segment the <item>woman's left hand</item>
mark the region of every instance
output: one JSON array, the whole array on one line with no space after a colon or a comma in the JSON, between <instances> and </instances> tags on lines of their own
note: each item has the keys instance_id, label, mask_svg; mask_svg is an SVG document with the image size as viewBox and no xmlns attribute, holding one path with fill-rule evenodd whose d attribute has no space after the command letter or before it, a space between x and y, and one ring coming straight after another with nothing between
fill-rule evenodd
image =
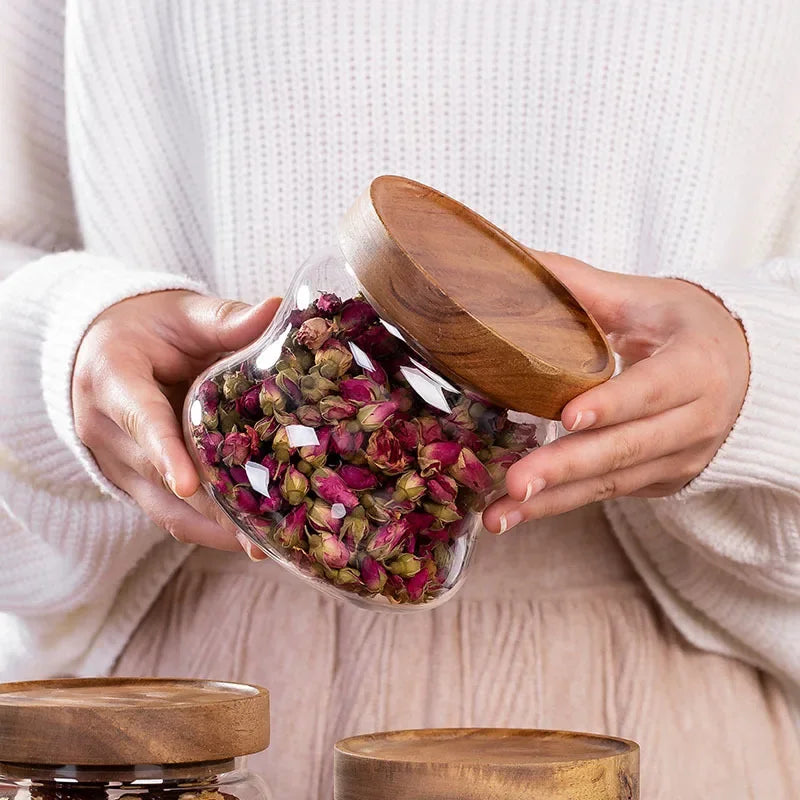
<instances>
[{"instance_id":1,"label":"woman's left hand","mask_svg":"<svg viewBox=\"0 0 800 800\"><path fill-rule=\"evenodd\" d=\"M562 423L572 433L532 452L509 469L506 481L508 494L484 511L484 523L488 530L501 533L526 520L559 514L595 501L627 495L651 497L673 494L704 470L729 433L740 411L749 381L749 350L741 325L714 296L698 286L680 280L618 274L599 270L565 256L538 252L534 255L564 282L607 333L612 346L628 366L619 375L571 400L562 411Z\"/></svg>"}]
</instances>

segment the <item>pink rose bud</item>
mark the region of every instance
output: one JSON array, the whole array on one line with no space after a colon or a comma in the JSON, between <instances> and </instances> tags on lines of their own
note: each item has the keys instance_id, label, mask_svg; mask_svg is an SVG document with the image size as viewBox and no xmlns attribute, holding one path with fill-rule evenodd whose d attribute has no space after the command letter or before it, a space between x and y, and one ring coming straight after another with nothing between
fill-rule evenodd
<instances>
[{"instance_id":1,"label":"pink rose bud","mask_svg":"<svg viewBox=\"0 0 800 800\"><path fill-rule=\"evenodd\" d=\"M429 584L430 578L428 570L421 569L411 577L404 583L408 594L409 600L413 602L419 601L423 598L425 591Z\"/></svg>"},{"instance_id":2,"label":"pink rose bud","mask_svg":"<svg viewBox=\"0 0 800 800\"><path fill-rule=\"evenodd\" d=\"M249 485L249 482L246 471L242 466L231 466L229 471L232 479L236 484L240 484Z\"/></svg>"},{"instance_id":3,"label":"pink rose bud","mask_svg":"<svg viewBox=\"0 0 800 800\"><path fill-rule=\"evenodd\" d=\"M355 416L357 409L356 405L338 396L329 396L322 399L319 405L319 409L323 419L329 422L333 422L345 419L349 419Z\"/></svg>"},{"instance_id":4,"label":"pink rose bud","mask_svg":"<svg viewBox=\"0 0 800 800\"><path fill-rule=\"evenodd\" d=\"M366 512L370 520L380 525L385 524L397 517L390 508L388 499L384 497L375 497L367 493L362 496L361 501L362 505L366 508Z\"/></svg>"},{"instance_id":5,"label":"pink rose bud","mask_svg":"<svg viewBox=\"0 0 800 800\"><path fill-rule=\"evenodd\" d=\"M322 534L309 536L309 552L315 557L318 562L331 569L340 569L346 566L350 558L351 553L345 544L335 535L331 533L320 533Z\"/></svg>"},{"instance_id":6,"label":"pink rose bud","mask_svg":"<svg viewBox=\"0 0 800 800\"><path fill-rule=\"evenodd\" d=\"M366 550L369 555L378 560L385 561L398 553L402 548L406 539L410 532L408 524L402 519L389 522L378 529L366 546Z\"/></svg>"},{"instance_id":7,"label":"pink rose bud","mask_svg":"<svg viewBox=\"0 0 800 800\"><path fill-rule=\"evenodd\" d=\"M326 460L331 438L331 431L329 427L325 426L317 429L316 433L318 441L318 445L308 445L300 447L298 451L300 458L308 462L314 466L324 466Z\"/></svg>"},{"instance_id":8,"label":"pink rose bud","mask_svg":"<svg viewBox=\"0 0 800 800\"><path fill-rule=\"evenodd\" d=\"M533 424L519 423L509 423L500 433L497 440L497 444L510 450L520 452L537 446L536 431L536 426Z\"/></svg>"},{"instance_id":9,"label":"pink rose bud","mask_svg":"<svg viewBox=\"0 0 800 800\"><path fill-rule=\"evenodd\" d=\"M287 514L278 525L275 534L275 539L278 544L283 547L289 549L297 548L301 546L305 539L305 525L307 510L305 504L300 504Z\"/></svg>"},{"instance_id":10,"label":"pink rose bud","mask_svg":"<svg viewBox=\"0 0 800 800\"><path fill-rule=\"evenodd\" d=\"M422 416L417 419L417 423L419 427L419 435L421 443L425 445L431 444L435 442L440 442L445 440L445 436L439 423L435 418L428 416Z\"/></svg>"},{"instance_id":11,"label":"pink rose bud","mask_svg":"<svg viewBox=\"0 0 800 800\"><path fill-rule=\"evenodd\" d=\"M395 485L395 490L393 499L399 501L408 500L414 503L420 499L425 494L426 488L426 481L418 472L411 471L405 473L398 478Z\"/></svg>"},{"instance_id":12,"label":"pink rose bud","mask_svg":"<svg viewBox=\"0 0 800 800\"><path fill-rule=\"evenodd\" d=\"M284 476L281 486L281 494L292 506L296 506L302 503L308 492L309 488L309 480L298 469L291 465L289 465Z\"/></svg>"},{"instance_id":13,"label":"pink rose bud","mask_svg":"<svg viewBox=\"0 0 800 800\"><path fill-rule=\"evenodd\" d=\"M261 460L261 464L269 470L270 481L274 483L279 481L287 468L287 464L284 462L279 462L273 455L268 454Z\"/></svg>"},{"instance_id":14,"label":"pink rose bud","mask_svg":"<svg viewBox=\"0 0 800 800\"><path fill-rule=\"evenodd\" d=\"M399 411L403 413L410 411L413 405L413 398L411 392L404 387L396 387L391 393L391 400L396 404Z\"/></svg>"},{"instance_id":15,"label":"pink rose bud","mask_svg":"<svg viewBox=\"0 0 800 800\"><path fill-rule=\"evenodd\" d=\"M419 443L419 426L414 422L403 420L398 420L390 428L404 449L409 451L416 450Z\"/></svg>"},{"instance_id":16,"label":"pink rose bud","mask_svg":"<svg viewBox=\"0 0 800 800\"><path fill-rule=\"evenodd\" d=\"M369 432L377 430L387 424L392 418L397 411L397 404L392 401L383 401L385 402L373 403L364 406L357 412L357 419L363 430Z\"/></svg>"},{"instance_id":17,"label":"pink rose bud","mask_svg":"<svg viewBox=\"0 0 800 800\"><path fill-rule=\"evenodd\" d=\"M271 416L275 408L283 409L285 406L285 397L278 386L274 376L269 376L260 384L259 401L263 413L267 416Z\"/></svg>"},{"instance_id":18,"label":"pink rose bud","mask_svg":"<svg viewBox=\"0 0 800 800\"><path fill-rule=\"evenodd\" d=\"M300 380L300 389L304 402L309 403L318 403L325 397L336 391L337 387L335 383L322 375L315 372L303 376Z\"/></svg>"},{"instance_id":19,"label":"pink rose bud","mask_svg":"<svg viewBox=\"0 0 800 800\"><path fill-rule=\"evenodd\" d=\"M364 537L369 531L369 523L365 515L357 517L358 509L355 509L354 513L350 514L344 518L341 530L341 535L346 539L351 540L354 549L358 546Z\"/></svg>"},{"instance_id":20,"label":"pink rose bud","mask_svg":"<svg viewBox=\"0 0 800 800\"><path fill-rule=\"evenodd\" d=\"M369 325L377 321L377 316L374 310L366 301L358 299L348 299L342 306L339 324L341 330L351 335L361 332Z\"/></svg>"},{"instance_id":21,"label":"pink rose bud","mask_svg":"<svg viewBox=\"0 0 800 800\"><path fill-rule=\"evenodd\" d=\"M251 444L251 436L244 432L231 432L225 436L221 449L222 460L227 466L231 466L235 464L242 465L250 458Z\"/></svg>"},{"instance_id":22,"label":"pink rose bud","mask_svg":"<svg viewBox=\"0 0 800 800\"><path fill-rule=\"evenodd\" d=\"M421 474L425 477L429 477L455 464L462 449L461 445L457 442L443 441L424 446L419 453L418 460Z\"/></svg>"},{"instance_id":23,"label":"pink rose bud","mask_svg":"<svg viewBox=\"0 0 800 800\"><path fill-rule=\"evenodd\" d=\"M427 533L431 527L435 524L436 519L432 514L425 512L411 512L404 517L410 529L413 533Z\"/></svg>"},{"instance_id":24,"label":"pink rose bud","mask_svg":"<svg viewBox=\"0 0 800 800\"><path fill-rule=\"evenodd\" d=\"M360 573L361 579L368 590L375 594L380 593L383 589L386 583L387 577L387 573L382 564L370 556L365 556L361 563Z\"/></svg>"},{"instance_id":25,"label":"pink rose bud","mask_svg":"<svg viewBox=\"0 0 800 800\"><path fill-rule=\"evenodd\" d=\"M363 368L365 375L371 379L376 384L380 386L385 386L389 380L385 370L377 361L372 361L373 366L372 369Z\"/></svg>"},{"instance_id":26,"label":"pink rose bud","mask_svg":"<svg viewBox=\"0 0 800 800\"><path fill-rule=\"evenodd\" d=\"M258 513L259 509L259 502L250 490L242 486L236 486L229 495L231 505L237 510L243 513L250 514Z\"/></svg>"},{"instance_id":27,"label":"pink rose bud","mask_svg":"<svg viewBox=\"0 0 800 800\"><path fill-rule=\"evenodd\" d=\"M268 417L264 417L253 426L261 441L269 441L274 435L280 426L280 425L273 415Z\"/></svg>"},{"instance_id":28,"label":"pink rose bud","mask_svg":"<svg viewBox=\"0 0 800 800\"><path fill-rule=\"evenodd\" d=\"M358 491L363 491L373 489L377 487L379 483L377 476L370 470L366 468L350 464L343 464L338 470L338 474L349 488Z\"/></svg>"},{"instance_id":29,"label":"pink rose bud","mask_svg":"<svg viewBox=\"0 0 800 800\"><path fill-rule=\"evenodd\" d=\"M359 505L358 497L346 484L341 477L329 468L319 468L311 475L311 485L317 495L331 504L340 503L350 510Z\"/></svg>"},{"instance_id":30,"label":"pink rose bud","mask_svg":"<svg viewBox=\"0 0 800 800\"><path fill-rule=\"evenodd\" d=\"M458 491L458 485L454 478L443 474L438 474L428 479L427 484L427 491L432 500L440 504L448 504L454 502Z\"/></svg>"},{"instance_id":31,"label":"pink rose bud","mask_svg":"<svg viewBox=\"0 0 800 800\"><path fill-rule=\"evenodd\" d=\"M345 375L351 367L353 362L353 357L349 349L337 339L330 339L315 353L315 362L322 376L331 379L336 379Z\"/></svg>"},{"instance_id":32,"label":"pink rose bud","mask_svg":"<svg viewBox=\"0 0 800 800\"><path fill-rule=\"evenodd\" d=\"M339 385L339 392L344 399L361 405L368 403L372 403L383 398L385 394L382 388L368 377L364 376L359 376L341 381Z\"/></svg>"},{"instance_id":33,"label":"pink rose bud","mask_svg":"<svg viewBox=\"0 0 800 800\"><path fill-rule=\"evenodd\" d=\"M283 394L294 404L298 404L302 402L302 396L299 384L300 380L300 375L294 368L289 368L279 371L275 378L276 384Z\"/></svg>"},{"instance_id":34,"label":"pink rose bud","mask_svg":"<svg viewBox=\"0 0 800 800\"><path fill-rule=\"evenodd\" d=\"M342 519L334 516L330 505L320 499L316 499L308 512L307 520L314 529L320 532L328 532L338 534L342 526Z\"/></svg>"},{"instance_id":35,"label":"pink rose bud","mask_svg":"<svg viewBox=\"0 0 800 800\"><path fill-rule=\"evenodd\" d=\"M215 490L221 494L227 496L232 492L235 484L228 470L220 468L216 471L216 475L213 477L212 484Z\"/></svg>"},{"instance_id":36,"label":"pink rose bud","mask_svg":"<svg viewBox=\"0 0 800 800\"><path fill-rule=\"evenodd\" d=\"M366 450L366 455L368 462L373 469L388 475L398 474L404 471L410 464L413 456L404 451L400 443L391 431L386 428L380 428L370 435Z\"/></svg>"},{"instance_id":37,"label":"pink rose bud","mask_svg":"<svg viewBox=\"0 0 800 800\"><path fill-rule=\"evenodd\" d=\"M207 466L211 466L217 463L220 459L220 452L223 441L223 435L214 431L212 432L204 432L197 441L197 451L200 462Z\"/></svg>"},{"instance_id":38,"label":"pink rose bud","mask_svg":"<svg viewBox=\"0 0 800 800\"><path fill-rule=\"evenodd\" d=\"M473 451L464 446L461 451L456 462L448 468L448 473L459 483L475 492L480 493L487 491L492 485L492 478L486 468Z\"/></svg>"},{"instance_id":39,"label":"pink rose bud","mask_svg":"<svg viewBox=\"0 0 800 800\"><path fill-rule=\"evenodd\" d=\"M275 408L273 418L279 425L286 426L298 424L298 419L295 413Z\"/></svg>"},{"instance_id":40,"label":"pink rose bud","mask_svg":"<svg viewBox=\"0 0 800 800\"><path fill-rule=\"evenodd\" d=\"M295 414L297 422L308 427L318 427L323 423L322 418L318 408L312 405L303 405L296 410Z\"/></svg>"},{"instance_id":41,"label":"pink rose bud","mask_svg":"<svg viewBox=\"0 0 800 800\"><path fill-rule=\"evenodd\" d=\"M396 338L381 324L374 324L355 337L354 341L359 347L372 356L379 358L384 358L394 353L400 345L400 341Z\"/></svg>"},{"instance_id":42,"label":"pink rose bud","mask_svg":"<svg viewBox=\"0 0 800 800\"><path fill-rule=\"evenodd\" d=\"M330 322L320 317L314 317L303 322L296 335L297 342L310 350L314 351L318 350L321 346L331 335L331 326Z\"/></svg>"},{"instance_id":43,"label":"pink rose bud","mask_svg":"<svg viewBox=\"0 0 800 800\"><path fill-rule=\"evenodd\" d=\"M268 494L260 498L258 502L258 512L264 514L279 511L284 502L277 485L269 486Z\"/></svg>"},{"instance_id":44,"label":"pink rose bud","mask_svg":"<svg viewBox=\"0 0 800 800\"><path fill-rule=\"evenodd\" d=\"M332 293L324 293L315 301L314 306L321 316L331 318L340 311L342 307L342 300L336 295Z\"/></svg>"},{"instance_id":45,"label":"pink rose bud","mask_svg":"<svg viewBox=\"0 0 800 800\"><path fill-rule=\"evenodd\" d=\"M453 440L475 451L479 451L485 446L485 442L476 432L455 423L445 422L443 426L446 434Z\"/></svg>"},{"instance_id":46,"label":"pink rose bud","mask_svg":"<svg viewBox=\"0 0 800 800\"><path fill-rule=\"evenodd\" d=\"M223 394L226 399L235 401L252 386L252 382L240 371L225 373L223 377Z\"/></svg>"},{"instance_id":47,"label":"pink rose bud","mask_svg":"<svg viewBox=\"0 0 800 800\"><path fill-rule=\"evenodd\" d=\"M489 457L484 463L492 479L493 485L500 485L505 479L506 474L511 465L522 458L522 452L517 452L500 447L494 446L489 448Z\"/></svg>"},{"instance_id":48,"label":"pink rose bud","mask_svg":"<svg viewBox=\"0 0 800 800\"><path fill-rule=\"evenodd\" d=\"M424 510L433 515L440 525L450 523L461 519L462 516L454 504L440 504L426 501L423 505Z\"/></svg>"},{"instance_id":49,"label":"pink rose bud","mask_svg":"<svg viewBox=\"0 0 800 800\"><path fill-rule=\"evenodd\" d=\"M442 420L445 424L449 423L470 429L474 429L476 425L475 421L470 413L471 402L467 401L462 401L453 407L450 413Z\"/></svg>"},{"instance_id":50,"label":"pink rose bud","mask_svg":"<svg viewBox=\"0 0 800 800\"><path fill-rule=\"evenodd\" d=\"M331 436L331 449L337 454L344 457L352 456L364 446L365 436L356 422L351 422L341 421L332 429Z\"/></svg>"},{"instance_id":51,"label":"pink rose bud","mask_svg":"<svg viewBox=\"0 0 800 800\"><path fill-rule=\"evenodd\" d=\"M398 575L404 578L409 578L417 574L420 570L422 565L419 559L413 554L406 552L399 555L389 563L387 564L387 568L390 573Z\"/></svg>"},{"instance_id":52,"label":"pink rose bud","mask_svg":"<svg viewBox=\"0 0 800 800\"><path fill-rule=\"evenodd\" d=\"M261 417L262 411L260 403L260 395L261 389L259 385L252 387L242 394L236 401L236 407L241 415L251 418L257 418Z\"/></svg>"},{"instance_id":53,"label":"pink rose bud","mask_svg":"<svg viewBox=\"0 0 800 800\"><path fill-rule=\"evenodd\" d=\"M215 414L218 410L220 395L218 385L210 380L206 380L200 386L197 391L197 396L200 401L202 410L205 413Z\"/></svg>"}]
</instances>

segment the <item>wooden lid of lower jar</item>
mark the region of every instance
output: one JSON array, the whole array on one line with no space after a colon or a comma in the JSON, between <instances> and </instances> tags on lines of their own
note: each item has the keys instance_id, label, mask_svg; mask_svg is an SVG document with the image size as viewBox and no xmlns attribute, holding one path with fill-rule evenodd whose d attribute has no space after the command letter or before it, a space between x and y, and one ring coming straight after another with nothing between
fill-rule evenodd
<instances>
[{"instance_id":1,"label":"wooden lid of lower jar","mask_svg":"<svg viewBox=\"0 0 800 800\"><path fill-rule=\"evenodd\" d=\"M357 736L338 742L335 749L335 800L510 800L634 800L638 799L639 747L633 741L582 733L539 730L474 728L470 729L435 729L400 731Z\"/></svg>"}]
</instances>

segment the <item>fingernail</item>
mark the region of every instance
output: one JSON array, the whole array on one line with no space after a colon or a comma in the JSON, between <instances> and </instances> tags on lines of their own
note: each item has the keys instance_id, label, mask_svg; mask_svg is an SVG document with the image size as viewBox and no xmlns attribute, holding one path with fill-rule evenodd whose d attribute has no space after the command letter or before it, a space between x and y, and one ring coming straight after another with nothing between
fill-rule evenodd
<instances>
[{"instance_id":1,"label":"fingernail","mask_svg":"<svg viewBox=\"0 0 800 800\"><path fill-rule=\"evenodd\" d=\"M237 533L236 538L245 553L251 561L259 562L265 559L267 555L253 544L243 533Z\"/></svg>"},{"instance_id":2,"label":"fingernail","mask_svg":"<svg viewBox=\"0 0 800 800\"><path fill-rule=\"evenodd\" d=\"M597 420L597 416L595 412L591 410L584 411L586 412L580 411L578 412L570 429L572 431L582 430L590 427L595 424Z\"/></svg>"},{"instance_id":3,"label":"fingernail","mask_svg":"<svg viewBox=\"0 0 800 800\"><path fill-rule=\"evenodd\" d=\"M163 477L164 481L171 492L177 496L180 497L178 494L174 477L170 472L166 472Z\"/></svg>"},{"instance_id":4,"label":"fingernail","mask_svg":"<svg viewBox=\"0 0 800 800\"><path fill-rule=\"evenodd\" d=\"M520 511L516 510L511 510L511 511L501 514L500 519L500 530L498 536L510 530L523 521L523 517Z\"/></svg>"},{"instance_id":5,"label":"fingernail","mask_svg":"<svg viewBox=\"0 0 800 800\"><path fill-rule=\"evenodd\" d=\"M526 486L526 492L522 502L527 502L532 497L543 490L547 484L542 478L537 476L531 479Z\"/></svg>"}]
</instances>

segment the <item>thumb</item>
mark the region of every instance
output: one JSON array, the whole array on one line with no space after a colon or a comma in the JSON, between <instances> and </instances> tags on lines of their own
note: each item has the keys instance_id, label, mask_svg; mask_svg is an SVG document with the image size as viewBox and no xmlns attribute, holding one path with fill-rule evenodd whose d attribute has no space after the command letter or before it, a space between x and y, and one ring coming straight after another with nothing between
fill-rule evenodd
<instances>
[{"instance_id":1,"label":"thumb","mask_svg":"<svg viewBox=\"0 0 800 800\"><path fill-rule=\"evenodd\" d=\"M638 288L637 282L641 280L641 276L634 276L598 269L578 260L561 254L531 250L531 254L562 282L605 331L611 331L619 324L624 306L632 300Z\"/></svg>"},{"instance_id":2,"label":"thumb","mask_svg":"<svg viewBox=\"0 0 800 800\"><path fill-rule=\"evenodd\" d=\"M252 306L244 302L196 295L187 295L184 299L184 316L189 328L188 332L198 346L206 352L218 353L235 350L245 346L261 335L270 324L281 302L281 298L272 297Z\"/></svg>"}]
</instances>

